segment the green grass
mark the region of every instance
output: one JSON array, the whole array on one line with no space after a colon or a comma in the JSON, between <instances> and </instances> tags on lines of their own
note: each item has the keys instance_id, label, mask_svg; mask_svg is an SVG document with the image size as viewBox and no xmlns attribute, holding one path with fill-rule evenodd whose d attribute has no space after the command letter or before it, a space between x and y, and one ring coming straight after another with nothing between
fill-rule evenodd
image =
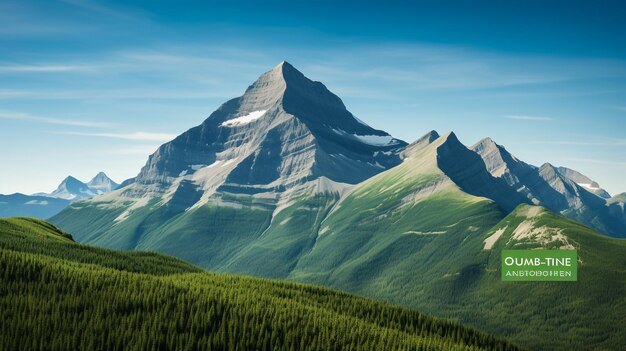
<instances>
[{"instance_id":1,"label":"green grass","mask_svg":"<svg viewBox=\"0 0 626 351\"><path fill-rule=\"evenodd\" d=\"M24 218L0 220L0 337L0 349L11 350L117 350L162 349L195 350L213 349L228 350L392 350L515 350L511 344L453 322L434 318L412 311L333 290L314 286L206 272L176 259L158 254L134 252L117 252L74 243L68 235L45 222Z\"/></svg>"},{"instance_id":2,"label":"green grass","mask_svg":"<svg viewBox=\"0 0 626 351\"><path fill-rule=\"evenodd\" d=\"M280 212L272 220L272 224L260 235L249 242L224 265L224 271L273 278L284 278L288 276L304 253L308 252L315 243L321 222L339 198L339 194L331 193L321 193L314 195L305 195Z\"/></svg>"},{"instance_id":3,"label":"green grass","mask_svg":"<svg viewBox=\"0 0 626 351\"><path fill-rule=\"evenodd\" d=\"M465 297L474 303L472 307L480 312L472 316L468 312L465 321L473 320L473 324L479 324L500 335L514 334L516 340L534 348L555 349L567 347L574 349L602 349L609 350L624 349L626 345L626 300L626 240L608 238L587 227L542 208L536 218L535 227L557 228L578 251L578 282L526 282L504 283L500 281L500 250L514 248L554 248L555 243L540 245L527 240L516 240L512 238L513 230L527 218L523 215L529 207L521 204L517 209L493 229L507 228L483 262L485 269L475 287L466 292ZM511 316L515 316L517 323L507 323Z\"/></svg>"},{"instance_id":4,"label":"green grass","mask_svg":"<svg viewBox=\"0 0 626 351\"><path fill-rule=\"evenodd\" d=\"M475 326L535 349L626 349L626 265L626 241L606 237L589 228L543 209L533 226L554 228L576 247L582 262L579 268L579 281L574 283L552 282L504 283L500 277L500 251L504 248L553 248L561 243L540 244L535 240L509 241L513 231L524 220L520 215L530 207L522 206L506 217L491 201L467 195L451 184L442 184L443 177L416 160L410 161L379 175L361 185L337 207L321 226L321 235L312 250L301 258L289 278L300 281L331 286L355 293L399 304ZM507 229L491 250L484 250L484 240L503 227ZM437 189L412 198L411 194L424 189Z\"/></svg>"},{"instance_id":5,"label":"green grass","mask_svg":"<svg viewBox=\"0 0 626 351\"><path fill-rule=\"evenodd\" d=\"M210 270L293 280L329 286L448 318L509 338L520 344L539 349L595 348L600 349L626 349L626 299L626 241L605 237L586 227L544 210L533 225L554 228L576 243L582 261L577 283L504 283L500 281L499 261L504 242L519 248L552 248L559 243L539 244L534 240L509 241L513 231L522 221L523 206L507 216L492 201L464 193L444 175L437 165L438 141L418 151L400 165L371 178L357 186L350 194L339 202L337 194L328 193L303 196L272 218L274 207L268 200L247 195L220 193L222 203L205 206L180 213L171 213L155 204L134 211L123 223L111 224L119 213L82 202L71 206L84 208L66 210L52 220L81 241L114 248L154 250L177 256ZM491 250L484 250L484 240L505 225L507 229Z\"/></svg>"}]
</instances>

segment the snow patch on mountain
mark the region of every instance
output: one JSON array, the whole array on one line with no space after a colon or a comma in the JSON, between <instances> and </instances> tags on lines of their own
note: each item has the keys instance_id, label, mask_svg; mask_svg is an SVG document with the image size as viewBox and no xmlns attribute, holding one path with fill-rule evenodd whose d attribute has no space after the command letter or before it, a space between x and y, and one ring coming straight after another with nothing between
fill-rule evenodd
<instances>
[{"instance_id":1,"label":"snow patch on mountain","mask_svg":"<svg viewBox=\"0 0 626 351\"><path fill-rule=\"evenodd\" d=\"M389 135L365 135L351 134L344 131L340 129L331 129L336 133L343 136L348 136L353 138L363 143L375 146L385 146L392 145L398 143L398 140Z\"/></svg>"},{"instance_id":2,"label":"snow patch on mountain","mask_svg":"<svg viewBox=\"0 0 626 351\"><path fill-rule=\"evenodd\" d=\"M592 183L576 183L580 186L588 190L596 190L601 189L597 186L593 186L595 185Z\"/></svg>"},{"instance_id":3,"label":"snow patch on mountain","mask_svg":"<svg viewBox=\"0 0 626 351\"><path fill-rule=\"evenodd\" d=\"M242 116L232 119L226 121L221 124L221 126L226 127L234 127L244 125L252 122L259 119L260 118L268 111L266 110L260 110L258 111L254 111Z\"/></svg>"}]
</instances>

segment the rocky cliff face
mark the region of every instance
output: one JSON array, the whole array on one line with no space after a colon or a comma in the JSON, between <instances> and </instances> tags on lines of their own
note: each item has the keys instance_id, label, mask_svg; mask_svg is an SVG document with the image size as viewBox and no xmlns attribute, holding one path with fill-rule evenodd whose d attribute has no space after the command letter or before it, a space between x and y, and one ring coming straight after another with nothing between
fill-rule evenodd
<instances>
[{"instance_id":1,"label":"rocky cliff face","mask_svg":"<svg viewBox=\"0 0 626 351\"><path fill-rule=\"evenodd\" d=\"M586 190L602 198L607 199L611 198L610 194L606 190L602 189L598 183L592 180L579 172L569 168L563 167L558 167L557 170L560 174L569 179L573 181Z\"/></svg>"},{"instance_id":2,"label":"rocky cliff face","mask_svg":"<svg viewBox=\"0 0 626 351\"><path fill-rule=\"evenodd\" d=\"M355 184L398 164L401 160L398 152L407 144L382 131L374 129L355 118L346 108L340 98L331 92L320 82L311 81L287 62L283 62L258 78L240 97L227 101L198 126L190 129L170 142L164 144L151 156L136 178L119 191L112 194L105 199L134 201L136 206L143 206L151 199L159 199L181 210L213 202L223 203L230 195L243 194L261 197L274 204L285 202L312 187L318 187L322 179L325 187L341 187L345 184Z\"/></svg>"},{"instance_id":3,"label":"rocky cliff face","mask_svg":"<svg viewBox=\"0 0 626 351\"><path fill-rule=\"evenodd\" d=\"M490 165L488 167L480 155L464 146L452 132L447 138L446 142L438 148L438 153L437 160L439 168L459 186L464 191L475 196L485 197L493 200L502 208L506 211L511 211L519 204L528 202L529 201L513 189L501 178L495 176L489 172L490 168L500 175L508 173L502 166L497 166L495 161L487 159Z\"/></svg>"},{"instance_id":4,"label":"rocky cliff face","mask_svg":"<svg viewBox=\"0 0 626 351\"><path fill-rule=\"evenodd\" d=\"M152 155L136 179L138 184L171 183L176 178L190 175L202 168L223 166L231 163L225 182L231 190L238 186L248 192L286 189L303 182L323 176L337 182L354 183L361 181L399 162L397 152L405 143L359 122L345 107L340 99L332 93L321 83L311 81L287 63L283 62L262 76L248 88L243 96L228 101L212 114L200 125L182 134L172 141L163 145Z\"/></svg>"},{"instance_id":5,"label":"rocky cliff face","mask_svg":"<svg viewBox=\"0 0 626 351\"><path fill-rule=\"evenodd\" d=\"M487 137L471 147L483 160L489 172L495 177L502 179L516 192L525 196L532 204L544 206L551 210L590 226L606 234L614 236L622 236L626 235L622 224L624 220L623 215L618 215L616 210L609 210L607 202L597 184L578 172L564 167L556 167L549 163L545 163L540 168L523 162L512 155L502 146ZM598 192L592 192L594 186Z\"/></svg>"},{"instance_id":6,"label":"rocky cliff face","mask_svg":"<svg viewBox=\"0 0 626 351\"><path fill-rule=\"evenodd\" d=\"M136 177L117 190L88 201L74 204L56 218L60 224L68 223L79 239L123 249L141 248L176 253L201 245L215 245L209 240L218 240L217 234L232 230L232 239L241 233L241 226L251 226L246 231L251 235L262 235L263 240L277 240L271 244L264 242L246 254L246 262L272 253L258 253L259 248L274 245L282 240L292 241L291 230L300 231L289 216L305 209L310 217L308 237L300 243L298 250L306 250L317 234L315 228L327 215L326 211L334 211L355 186L376 177L380 173L404 164L407 177L414 173L405 164L438 140L435 169L445 175L445 183L475 197L490 199L506 214L522 203L540 204L610 235L620 236L621 222L615 220L601 198L592 194L547 163L540 168L522 162L487 137L469 150L451 133L441 138L434 130L409 145L367 125L354 117L338 97L319 82L311 81L285 61L258 78L240 97L227 101L200 124L159 147ZM78 216L88 217L87 213L94 216L88 227L73 222ZM443 186L428 183L425 192ZM420 187L409 196L423 196ZM207 258L185 257L193 262ZM181 232L194 239L180 239ZM232 259L233 267L243 262ZM225 212L231 219L224 223ZM232 247L244 244L231 242Z\"/></svg>"}]
</instances>

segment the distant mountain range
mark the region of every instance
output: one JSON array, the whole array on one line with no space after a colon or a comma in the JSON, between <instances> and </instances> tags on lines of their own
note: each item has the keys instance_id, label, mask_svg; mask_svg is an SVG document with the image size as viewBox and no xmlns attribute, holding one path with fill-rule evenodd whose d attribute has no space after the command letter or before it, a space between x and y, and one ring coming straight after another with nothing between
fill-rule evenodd
<instances>
[{"instance_id":1,"label":"distant mountain range","mask_svg":"<svg viewBox=\"0 0 626 351\"><path fill-rule=\"evenodd\" d=\"M625 194L610 197L599 185L576 171L547 164L538 167L522 162L488 137L470 148L462 144L454 133L439 134L433 130L409 145L353 117L341 100L321 83L310 80L285 61L256 80L241 97L227 101L201 124L160 146L133 180L125 182L123 187L98 197L72 203L50 221L73 234L78 241L116 249L158 251L176 256L211 270L318 283L422 309L431 313L457 318L489 331L510 336L516 341L534 348L565 348L570 344L603 348L621 344L619 326L624 325L625 302L610 306L598 302L607 299L597 288L608 289L612 297L624 296L624 242L609 237L626 237ZM579 249L580 281L571 284L501 285L497 267L500 249L517 247ZM562 332L551 332L550 314L567 309ZM510 308L520 309L524 318L509 319Z\"/></svg>"},{"instance_id":2,"label":"distant mountain range","mask_svg":"<svg viewBox=\"0 0 626 351\"><path fill-rule=\"evenodd\" d=\"M52 193L38 193L31 195L26 195L19 193L8 195L4 195L0 194L0 217L28 216L42 219L46 219L51 217L63 210L67 205L73 201L90 198L99 195L104 194L116 189L119 185L113 181L103 172L100 172L86 184L71 176L66 177L57 188Z\"/></svg>"},{"instance_id":3,"label":"distant mountain range","mask_svg":"<svg viewBox=\"0 0 626 351\"><path fill-rule=\"evenodd\" d=\"M92 197L110 192L118 188L120 186L112 180L103 172L100 172L88 182L84 183L77 179L71 176L69 176L63 180L59 186L52 193L39 193L33 195L37 196L44 196L58 198L75 201Z\"/></svg>"}]
</instances>

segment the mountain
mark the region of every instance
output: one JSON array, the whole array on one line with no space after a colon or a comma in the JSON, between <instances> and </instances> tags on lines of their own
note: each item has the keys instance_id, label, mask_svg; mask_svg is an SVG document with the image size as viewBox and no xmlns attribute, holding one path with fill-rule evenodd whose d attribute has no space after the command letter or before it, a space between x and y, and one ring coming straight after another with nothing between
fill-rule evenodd
<instances>
[{"instance_id":1,"label":"mountain","mask_svg":"<svg viewBox=\"0 0 626 351\"><path fill-rule=\"evenodd\" d=\"M112 180L103 172L99 172L98 174L87 183L86 182L87 187L93 191L98 195L110 192L118 188L119 184L116 183Z\"/></svg>"},{"instance_id":2,"label":"mountain","mask_svg":"<svg viewBox=\"0 0 626 351\"><path fill-rule=\"evenodd\" d=\"M156 251L176 256L209 270L321 284L449 317L508 337L534 349L562 349L570 347L624 348L621 327L626 308L621 301L611 306L604 302L624 295L624 242L600 235L593 230L549 211L554 211L581 222L620 235L619 224L611 219L623 208L585 190L548 163L539 168L522 162L488 139L468 149L452 132L442 136L433 130L409 145L364 124L347 111L341 100L320 83L309 80L289 64L282 63L256 80L241 97L228 101L202 123L158 148L135 178L109 194L73 203L50 221L73 234L77 241L115 249ZM493 266L502 248L522 240L527 245L544 248L578 248L583 264L579 283L557 285L549 283L541 290L522 284L503 287ZM515 220L529 212L540 217L528 221L504 240ZM511 318L511 312L525 307L520 319ZM560 315L563 308L568 314L557 322L551 316ZM559 301L559 288L569 300ZM556 322L564 326L556 333L553 327ZM608 298L599 288L608 289Z\"/></svg>"},{"instance_id":3,"label":"mountain","mask_svg":"<svg viewBox=\"0 0 626 351\"><path fill-rule=\"evenodd\" d=\"M485 138L471 147L483 160L489 172L495 177L501 178L518 193L523 195L533 204L540 205L591 227L607 235L617 237L626 237L626 216L610 210L607 200L610 196L595 182L578 172L564 167L556 167L547 162L540 167L538 167L525 163L509 153L503 146L499 145L489 138Z\"/></svg>"},{"instance_id":4,"label":"mountain","mask_svg":"<svg viewBox=\"0 0 626 351\"><path fill-rule=\"evenodd\" d=\"M419 313L329 289L306 285L205 272L182 261L159 254L139 252L117 252L74 243L71 236L48 223L28 218L0 219L0 284L2 291L0 298L3 313L0 348L8 350L37 349L44 345L46 349L84 350L99 349L190 349L249 350L255 349L314 350L345 349L512 350L519 349L507 342L450 321L433 318Z\"/></svg>"},{"instance_id":5,"label":"mountain","mask_svg":"<svg viewBox=\"0 0 626 351\"><path fill-rule=\"evenodd\" d=\"M622 219L621 225L626 226L626 193L621 193L614 196L607 200L607 205L612 216L618 218Z\"/></svg>"},{"instance_id":6,"label":"mountain","mask_svg":"<svg viewBox=\"0 0 626 351\"><path fill-rule=\"evenodd\" d=\"M586 176L577 171L564 167L558 167L557 169L560 174L570 179L575 182L580 186L584 188L588 191L602 198L607 199L611 198L611 196L606 190L602 189L598 183L592 180Z\"/></svg>"},{"instance_id":7,"label":"mountain","mask_svg":"<svg viewBox=\"0 0 626 351\"><path fill-rule=\"evenodd\" d=\"M67 176L61 183L53 192L48 195L51 197L60 198L68 200L75 200L93 197L97 194L86 184L71 176Z\"/></svg>"},{"instance_id":8,"label":"mountain","mask_svg":"<svg viewBox=\"0 0 626 351\"><path fill-rule=\"evenodd\" d=\"M285 192L307 181L324 177L339 183L356 183L398 163L399 159L394 152L406 144L389 136L386 132L373 129L358 120L346 109L341 100L321 83L311 81L287 63L283 62L262 76L248 88L243 96L226 102L199 126L189 130L170 142L163 145L152 155L135 180L140 185L160 184L160 188L150 189L156 192L177 191L180 182L197 184L202 187L200 203L205 203L208 197L216 191L223 190L234 193L251 194L266 192ZM213 185L211 178L223 178Z\"/></svg>"},{"instance_id":9,"label":"mountain","mask_svg":"<svg viewBox=\"0 0 626 351\"><path fill-rule=\"evenodd\" d=\"M103 172L100 172L86 184L71 176L69 176L63 180L61 184L50 194L46 194L42 193L37 195L42 195L52 197L65 199L74 201L94 197L94 196L104 194L116 189L119 185L113 181Z\"/></svg>"},{"instance_id":10,"label":"mountain","mask_svg":"<svg viewBox=\"0 0 626 351\"><path fill-rule=\"evenodd\" d=\"M27 216L45 219L52 217L64 209L71 202L68 200L43 196L31 196L18 193L9 195L4 195L0 194L0 218L4 217Z\"/></svg>"},{"instance_id":11,"label":"mountain","mask_svg":"<svg viewBox=\"0 0 626 351\"><path fill-rule=\"evenodd\" d=\"M492 180L473 169L464 181L473 187L463 189L447 171L450 163L457 159L448 153L462 148L454 134L447 134L416 150L398 166L374 176L352 189L323 221L315 245L299 259L297 265L288 275L289 279L331 286L359 294L418 308L439 316L451 317L500 335L509 335L515 342L533 349L621 349L625 347L622 326L626 321L626 302L621 298L626 291L626 274L623 270L626 241L606 237L587 227L553 213L543 207L521 204L508 214L493 200L478 191ZM504 283L500 277L500 251L512 248L578 249L579 277L578 282Z\"/></svg>"},{"instance_id":12,"label":"mountain","mask_svg":"<svg viewBox=\"0 0 626 351\"><path fill-rule=\"evenodd\" d=\"M7 195L0 194L0 218L5 217L25 216L43 219L47 219L57 214L67 207L68 204L76 200L89 198L97 195L106 193L116 189L119 185L107 177L105 173L100 172L87 184L84 183L71 176L66 177L53 193L38 193L31 195L26 195L18 193Z\"/></svg>"},{"instance_id":13,"label":"mountain","mask_svg":"<svg viewBox=\"0 0 626 351\"><path fill-rule=\"evenodd\" d=\"M342 101L321 83L310 80L288 63L284 62L264 74L239 97L228 101L208 117L204 122L158 148L134 180L120 189L88 201L75 203L55 220L77 230L76 215L89 220L88 228L76 231L79 240L119 249L146 249L172 253L189 252L185 258L197 264L214 267L210 262L224 264L237 249L265 231L275 215L306 199L318 199L311 207L311 219L319 218L337 200L336 196L351 186L401 162L399 153L406 144L382 131L374 129L355 118L345 107ZM312 231L291 248L294 254L306 249L316 238ZM285 269L294 264L293 255L281 259ZM216 247L215 253L207 254L206 247Z\"/></svg>"}]
</instances>

